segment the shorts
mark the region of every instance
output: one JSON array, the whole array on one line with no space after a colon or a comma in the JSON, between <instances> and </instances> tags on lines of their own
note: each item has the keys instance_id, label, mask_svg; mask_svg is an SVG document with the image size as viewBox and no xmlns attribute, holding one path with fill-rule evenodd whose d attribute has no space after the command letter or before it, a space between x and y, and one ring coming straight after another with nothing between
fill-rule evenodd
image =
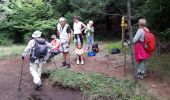
<instances>
[{"instance_id":1,"label":"shorts","mask_svg":"<svg viewBox=\"0 0 170 100\"><path fill-rule=\"evenodd\" d=\"M83 38L82 34L75 34L74 36L74 40L75 44L79 44L83 45Z\"/></svg>"},{"instance_id":2,"label":"shorts","mask_svg":"<svg viewBox=\"0 0 170 100\"><path fill-rule=\"evenodd\" d=\"M60 52L64 53L69 52L70 48L69 44L67 43L63 43L65 44L61 44L60 48Z\"/></svg>"}]
</instances>

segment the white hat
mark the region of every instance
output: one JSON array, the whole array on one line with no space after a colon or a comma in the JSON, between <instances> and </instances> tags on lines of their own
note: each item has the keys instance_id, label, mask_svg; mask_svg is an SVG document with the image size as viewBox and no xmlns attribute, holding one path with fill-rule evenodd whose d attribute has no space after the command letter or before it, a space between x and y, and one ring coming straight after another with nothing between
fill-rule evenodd
<instances>
[{"instance_id":1,"label":"white hat","mask_svg":"<svg viewBox=\"0 0 170 100\"><path fill-rule=\"evenodd\" d=\"M93 24L93 20L92 22L90 19L89 24Z\"/></svg>"},{"instance_id":2,"label":"white hat","mask_svg":"<svg viewBox=\"0 0 170 100\"><path fill-rule=\"evenodd\" d=\"M59 20L59 22L65 21L67 20L63 17L60 17Z\"/></svg>"},{"instance_id":3,"label":"white hat","mask_svg":"<svg viewBox=\"0 0 170 100\"><path fill-rule=\"evenodd\" d=\"M42 37L41 36L42 32L41 32L38 30L36 31L32 34L33 39L34 38Z\"/></svg>"}]
</instances>

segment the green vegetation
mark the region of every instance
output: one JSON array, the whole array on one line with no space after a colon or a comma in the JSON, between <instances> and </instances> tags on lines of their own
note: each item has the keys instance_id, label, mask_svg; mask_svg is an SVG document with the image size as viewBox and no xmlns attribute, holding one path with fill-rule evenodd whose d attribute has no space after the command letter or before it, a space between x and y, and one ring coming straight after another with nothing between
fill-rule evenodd
<instances>
[{"instance_id":1,"label":"green vegetation","mask_svg":"<svg viewBox=\"0 0 170 100\"><path fill-rule=\"evenodd\" d=\"M0 59L8 58L11 57L9 58L14 57L21 55L26 46L22 45L14 45L12 46L0 46Z\"/></svg>"},{"instance_id":2,"label":"green vegetation","mask_svg":"<svg viewBox=\"0 0 170 100\"><path fill-rule=\"evenodd\" d=\"M75 72L68 69L57 69L52 71L46 71L51 74L50 75L49 77L55 85L57 85L66 88L78 89L79 90L84 94L88 96L92 100L99 100L97 99L104 100L111 100L115 99L128 100L151 100L152 96L150 95L149 94L146 89L139 85L135 85L135 83L131 81L127 80L120 80L113 77L108 77L101 74L95 73L85 73Z\"/></svg>"},{"instance_id":3,"label":"green vegetation","mask_svg":"<svg viewBox=\"0 0 170 100\"><path fill-rule=\"evenodd\" d=\"M163 54L159 55L153 55L149 60L149 66L148 66L151 71L154 71L154 75L155 73L157 77L158 75L158 78L163 78L161 79L166 80L170 82L170 78L169 80L170 74L170 54Z\"/></svg>"},{"instance_id":4,"label":"green vegetation","mask_svg":"<svg viewBox=\"0 0 170 100\"><path fill-rule=\"evenodd\" d=\"M110 42L106 43L106 46L104 47L107 52L111 53L111 51L114 47L115 48L121 49L122 48L121 43L121 41L118 41L114 42Z\"/></svg>"}]
</instances>

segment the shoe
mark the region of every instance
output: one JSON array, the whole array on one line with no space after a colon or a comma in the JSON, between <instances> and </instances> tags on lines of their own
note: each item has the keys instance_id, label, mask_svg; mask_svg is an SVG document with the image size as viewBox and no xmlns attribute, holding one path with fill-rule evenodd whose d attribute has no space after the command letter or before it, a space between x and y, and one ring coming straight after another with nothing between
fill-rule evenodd
<instances>
[{"instance_id":1,"label":"shoe","mask_svg":"<svg viewBox=\"0 0 170 100\"><path fill-rule=\"evenodd\" d=\"M64 67L68 65L67 64L66 62L62 62L62 66L60 67Z\"/></svg>"},{"instance_id":2,"label":"shoe","mask_svg":"<svg viewBox=\"0 0 170 100\"><path fill-rule=\"evenodd\" d=\"M42 86L43 85L35 84L35 91L40 91Z\"/></svg>"},{"instance_id":3,"label":"shoe","mask_svg":"<svg viewBox=\"0 0 170 100\"><path fill-rule=\"evenodd\" d=\"M80 63L78 59L77 61L77 65L81 64Z\"/></svg>"},{"instance_id":4,"label":"shoe","mask_svg":"<svg viewBox=\"0 0 170 100\"><path fill-rule=\"evenodd\" d=\"M85 64L84 63L84 61L81 61L81 65Z\"/></svg>"},{"instance_id":5,"label":"shoe","mask_svg":"<svg viewBox=\"0 0 170 100\"><path fill-rule=\"evenodd\" d=\"M67 64L67 68L70 68L72 66L69 64Z\"/></svg>"}]
</instances>

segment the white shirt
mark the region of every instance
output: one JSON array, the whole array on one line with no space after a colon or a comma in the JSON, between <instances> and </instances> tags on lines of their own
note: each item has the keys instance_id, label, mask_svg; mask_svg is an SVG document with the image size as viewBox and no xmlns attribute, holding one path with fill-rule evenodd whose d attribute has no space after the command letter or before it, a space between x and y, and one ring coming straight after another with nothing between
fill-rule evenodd
<instances>
[{"instance_id":1,"label":"white shirt","mask_svg":"<svg viewBox=\"0 0 170 100\"><path fill-rule=\"evenodd\" d=\"M79 49L77 48L76 47L75 52L77 55L82 55L84 52L83 48Z\"/></svg>"},{"instance_id":2,"label":"white shirt","mask_svg":"<svg viewBox=\"0 0 170 100\"><path fill-rule=\"evenodd\" d=\"M79 23L75 23L73 24L74 34L81 34L82 33L81 29L82 31L82 24L84 23L80 22L77 22Z\"/></svg>"}]
</instances>

